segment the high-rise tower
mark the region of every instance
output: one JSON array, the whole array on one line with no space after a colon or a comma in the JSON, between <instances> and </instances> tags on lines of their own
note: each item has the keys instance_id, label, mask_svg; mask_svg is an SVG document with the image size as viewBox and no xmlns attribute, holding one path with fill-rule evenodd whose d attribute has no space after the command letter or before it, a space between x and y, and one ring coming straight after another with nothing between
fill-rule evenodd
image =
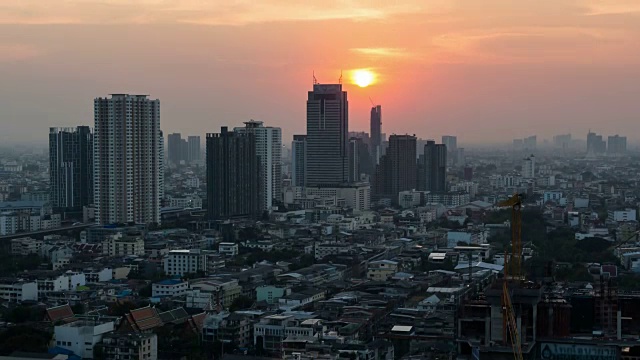
<instances>
[{"instance_id":1,"label":"high-rise tower","mask_svg":"<svg viewBox=\"0 0 640 360\"><path fill-rule=\"evenodd\" d=\"M291 168L292 180L291 184L294 186L302 187L306 186L306 174L307 152L307 146L306 135L294 135L292 145L292 166Z\"/></svg>"},{"instance_id":2,"label":"high-rise tower","mask_svg":"<svg viewBox=\"0 0 640 360\"><path fill-rule=\"evenodd\" d=\"M160 212L161 200L164 194L163 174L164 168L162 133L160 129L160 100L150 100L147 95L114 94L109 98L95 98L94 103L94 116L95 120L94 141L94 204L96 208L96 221L103 224L132 222L141 223L160 223Z\"/></svg>"},{"instance_id":3,"label":"high-rise tower","mask_svg":"<svg viewBox=\"0 0 640 360\"><path fill-rule=\"evenodd\" d=\"M261 181L262 177L260 172L261 164L256 151L256 138L254 132L238 132L228 131L227 127L222 127L220 133L213 133L207 134L206 143L207 202L208 215L210 219L219 220L237 217L255 217L259 216L263 207L262 203L263 199Z\"/></svg>"},{"instance_id":4,"label":"high-rise tower","mask_svg":"<svg viewBox=\"0 0 640 360\"><path fill-rule=\"evenodd\" d=\"M371 156L375 164L378 164L381 156L382 156L382 136L381 132L382 128L381 111L381 105L376 105L371 108L370 121L371 145L370 143Z\"/></svg>"},{"instance_id":5,"label":"high-rise tower","mask_svg":"<svg viewBox=\"0 0 640 360\"><path fill-rule=\"evenodd\" d=\"M447 147L443 144L436 144L434 140L429 140L424 148L424 153L419 160L419 174L418 189L435 193L443 193L447 191L446 184L447 154Z\"/></svg>"},{"instance_id":6,"label":"high-rise tower","mask_svg":"<svg viewBox=\"0 0 640 360\"><path fill-rule=\"evenodd\" d=\"M251 120L244 123L245 127L238 127L234 128L234 132L239 133L250 133L254 134L256 145L256 150L260 160L260 166L262 193L263 198L262 203L266 210L272 209L274 199L280 201L282 196L282 161L281 157L282 149L282 144L281 129L278 127L264 127L262 121Z\"/></svg>"},{"instance_id":7,"label":"high-rise tower","mask_svg":"<svg viewBox=\"0 0 640 360\"><path fill-rule=\"evenodd\" d=\"M416 156L416 137L409 135L391 135L389 138L389 146L385 155L381 157L375 176L375 194L377 198L387 197L391 198L394 203L397 203L399 192L416 188L417 171Z\"/></svg>"},{"instance_id":8,"label":"high-rise tower","mask_svg":"<svg viewBox=\"0 0 640 360\"><path fill-rule=\"evenodd\" d=\"M308 91L307 112L307 165L306 169L308 186L327 186L347 183L349 179L348 172L348 107L347 92L342 90L342 84L313 84L313 91Z\"/></svg>"},{"instance_id":9,"label":"high-rise tower","mask_svg":"<svg viewBox=\"0 0 640 360\"><path fill-rule=\"evenodd\" d=\"M64 211L81 211L83 206L93 203L93 135L89 126L79 126L75 128L50 128L49 139L50 179L50 200L53 208Z\"/></svg>"}]
</instances>

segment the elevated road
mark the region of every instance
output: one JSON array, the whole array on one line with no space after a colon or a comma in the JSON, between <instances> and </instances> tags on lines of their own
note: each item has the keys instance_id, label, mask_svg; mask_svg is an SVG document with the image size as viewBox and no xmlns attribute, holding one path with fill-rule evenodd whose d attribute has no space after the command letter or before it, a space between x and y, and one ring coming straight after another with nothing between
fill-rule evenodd
<instances>
[{"instance_id":1,"label":"elevated road","mask_svg":"<svg viewBox=\"0 0 640 360\"><path fill-rule=\"evenodd\" d=\"M81 230L91 226L95 226L95 223L84 223L82 224L65 226L57 228L28 232L23 232L10 235L0 236L0 242L23 237L30 237L46 235L66 232L72 230Z\"/></svg>"}]
</instances>

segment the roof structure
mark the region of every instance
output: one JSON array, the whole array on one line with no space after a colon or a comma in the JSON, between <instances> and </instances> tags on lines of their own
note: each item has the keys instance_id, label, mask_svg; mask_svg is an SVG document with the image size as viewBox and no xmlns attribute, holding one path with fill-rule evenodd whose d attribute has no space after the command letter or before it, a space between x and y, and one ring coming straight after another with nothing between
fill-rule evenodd
<instances>
[{"instance_id":1,"label":"roof structure","mask_svg":"<svg viewBox=\"0 0 640 360\"><path fill-rule=\"evenodd\" d=\"M164 324L172 323L173 324L178 324L186 322L190 317L184 308L181 307L161 313L158 314L158 315Z\"/></svg>"},{"instance_id":2,"label":"roof structure","mask_svg":"<svg viewBox=\"0 0 640 360\"><path fill-rule=\"evenodd\" d=\"M158 327L162 326L164 324L157 311L154 307L147 306L139 309L132 310L126 315L126 319L133 329L135 331L139 332L151 330Z\"/></svg>"},{"instance_id":3,"label":"roof structure","mask_svg":"<svg viewBox=\"0 0 640 360\"><path fill-rule=\"evenodd\" d=\"M54 323L60 321L62 321L66 323L71 322L77 320L74 313L69 304L58 306L46 309L46 320Z\"/></svg>"}]
</instances>

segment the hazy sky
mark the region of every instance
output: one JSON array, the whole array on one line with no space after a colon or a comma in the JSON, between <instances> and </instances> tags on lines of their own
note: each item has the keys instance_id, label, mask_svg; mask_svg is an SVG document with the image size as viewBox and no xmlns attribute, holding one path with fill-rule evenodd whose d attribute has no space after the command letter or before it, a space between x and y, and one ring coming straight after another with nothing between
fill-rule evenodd
<instances>
[{"instance_id":1,"label":"hazy sky","mask_svg":"<svg viewBox=\"0 0 640 360\"><path fill-rule=\"evenodd\" d=\"M437 138L446 133L459 135L459 142L506 141L536 133L541 139L569 131L583 138L589 128L606 135L618 133L640 140L640 0L323 0L0 0L0 141L46 141L49 126L93 125L93 98L111 93L145 93L161 100L161 123L165 133L201 134L218 131L221 125L235 126L250 118L283 128L288 143L293 133L305 133L305 94L311 89L313 70L320 83L337 82L342 68L350 102L350 130L368 130L370 99L383 105L383 132L412 133L424 138ZM348 70L368 67L378 75L376 84L363 89L350 84Z\"/></svg>"}]
</instances>

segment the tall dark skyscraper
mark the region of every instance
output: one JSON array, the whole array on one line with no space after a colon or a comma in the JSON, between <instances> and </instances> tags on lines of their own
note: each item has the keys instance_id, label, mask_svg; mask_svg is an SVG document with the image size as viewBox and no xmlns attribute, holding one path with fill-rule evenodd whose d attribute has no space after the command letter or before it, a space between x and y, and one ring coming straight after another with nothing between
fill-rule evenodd
<instances>
[{"instance_id":1,"label":"tall dark skyscraper","mask_svg":"<svg viewBox=\"0 0 640 360\"><path fill-rule=\"evenodd\" d=\"M53 208L64 211L82 211L82 207L93 203L93 135L89 126L79 126L75 128L50 128L49 139L50 174L50 200Z\"/></svg>"},{"instance_id":2,"label":"tall dark skyscraper","mask_svg":"<svg viewBox=\"0 0 640 360\"><path fill-rule=\"evenodd\" d=\"M221 133L211 133L206 136L207 208L209 218L215 220L239 217L255 217L259 216L263 207L262 202L262 192L260 168L260 162L256 149L256 141L255 134L248 132L244 133L229 131L227 127L221 127Z\"/></svg>"},{"instance_id":3,"label":"tall dark skyscraper","mask_svg":"<svg viewBox=\"0 0 640 360\"><path fill-rule=\"evenodd\" d=\"M167 140L168 151L167 158L168 156L168 161L174 164L179 164L182 159L183 148L181 134L179 133L173 133L168 135Z\"/></svg>"},{"instance_id":4,"label":"tall dark skyscraper","mask_svg":"<svg viewBox=\"0 0 640 360\"><path fill-rule=\"evenodd\" d=\"M302 187L306 186L306 174L307 152L307 135L294 135L292 145L292 166L291 170L292 176L292 185L295 186Z\"/></svg>"},{"instance_id":5,"label":"tall dark skyscraper","mask_svg":"<svg viewBox=\"0 0 640 360\"><path fill-rule=\"evenodd\" d=\"M200 161L201 157L201 149L200 136L188 136L188 149L187 160L190 162L196 161Z\"/></svg>"},{"instance_id":6,"label":"tall dark skyscraper","mask_svg":"<svg viewBox=\"0 0 640 360\"><path fill-rule=\"evenodd\" d=\"M347 92L342 90L342 84L313 84L313 91L308 91L307 112L307 164L306 168L307 186L327 186L343 184L349 182L348 161L348 107Z\"/></svg>"},{"instance_id":7,"label":"tall dark skyscraper","mask_svg":"<svg viewBox=\"0 0 640 360\"><path fill-rule=\"evenodd\" d=\"M359 152L362 142L361 138L352 137L349 141L348 156L349 154L349 182L351 183L359 181L360 177L360 154Z\"/></svg>"},{"instance_id":8,"label":"tall dark skyscraper","mask_svg":"<svg viewBox=\"0 0 640 360\"><path fill-rule=\"evenodd\" d=\"M376 198L390 197L393 203L397 203L399 192L416 188L417 171L416 156L416 137L409 135L391 135L389 138L389 146L385 155L380 159L380 163L377 168L374 182Z\"/></svg>"},{"instance_id":9,"label":"tall dark skyscraper","mask_svg":"<svg viewBox=\"0 0 640 360\"><path fill-rule=\"evenodd\" d=\"M378 164L383 152L382 149L382 137L381 133L382 129L381 110L381 107L382 106L378 105L371 108L370 120L370 124L371 142L370 144L371 156L376 165Z\"/></svg>"},{"instance_id":10,"label":"tall dark skyscraper","mask_svg":"<svg viewBox=\"0 0 640 360\"><path fill-rule=\"evenodd\" d=\"M443 144L436 144L435 141L429 140L425 146L424 153L419 160L418 189L435 193L442 193L447 191L446 186L447 152L447 147Z\"/></svg>"}]
</instances>

